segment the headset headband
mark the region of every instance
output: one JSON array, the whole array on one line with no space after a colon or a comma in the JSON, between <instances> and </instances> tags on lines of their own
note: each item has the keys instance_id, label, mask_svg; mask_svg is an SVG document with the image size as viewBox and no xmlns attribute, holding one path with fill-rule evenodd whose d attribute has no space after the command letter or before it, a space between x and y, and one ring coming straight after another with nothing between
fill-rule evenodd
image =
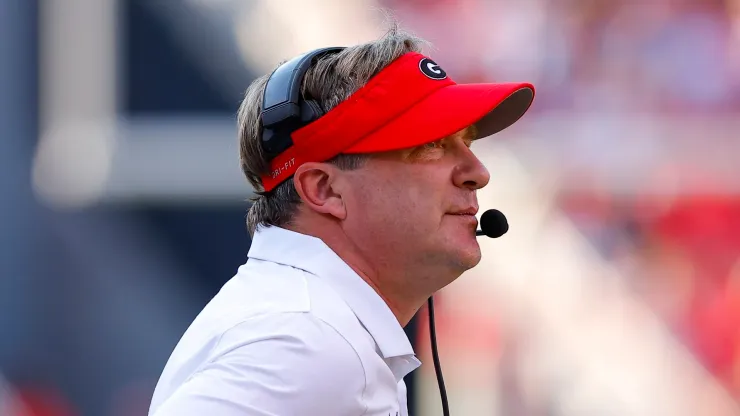
<instances>
[{"instance_id":1,"label":"headset headband","mask_svg":"<svg viewBox=\"0 0 740 416\"><path fill-rule=\"evenodd\" d=\"M264 91L261 114L262 128L262 136L261 145L270 160L293 145L291 137L292 132L316 120L324 114L320 105L312 100L306 100L301 95L301 89L303 78L308 69L319 59L328 54L337 53L344 49L343 47L328 47L314 50L298 56L281 65L271 74Z\"/></svg>"}]
</instances>

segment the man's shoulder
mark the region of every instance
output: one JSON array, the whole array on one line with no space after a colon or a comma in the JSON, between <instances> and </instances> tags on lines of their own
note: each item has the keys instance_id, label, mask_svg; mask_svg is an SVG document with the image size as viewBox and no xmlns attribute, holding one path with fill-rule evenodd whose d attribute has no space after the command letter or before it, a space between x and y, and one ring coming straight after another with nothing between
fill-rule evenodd
<instances>
[{"instance_id":1,"label":"man's shoulder","mask_svg":"<svg viewBox=\"0 0 740 416\"><path fill-rule=\"evenodd\" d=\"M264 349L269 356L271 351L280 351L280 355L283 359L291 353L295 354L297 359L306 358L333 357L337 360L354 361L359 359L356 349L343 333L334 326L310 312L273 312L265 314L256 315L244 320L225 331L220 337L212 356L217 357L241 348L255 348Z\"/></svg>"},{"instance_id":2,"label":"man's shoulder","mask_svg":"<svg viewBox=\"0 0 740 416\"><path fill-rule=\"evenodd\" d=\"M228 331L230 340L235 333L243 336L247 333L264 334L268 332L278 335L282 332L299 335L303 337L316 337L321 340L323 331L330 329L351 345L356 345L368 336L352 310L341 296L321 277L300 269L273 263L256 261L251 265L243 266L233 281L233 288L227 288L228 283L219 295L230 297L235 294L234 300L226 303L241 305L232 312L226 313L227 307L218 312L219 318L227 321L228 328L223 328L224 335ZM291 328L292 325L303 326L304 330L297 328Z\"/></svg>"},{"instance_id":3,"label":"man's shoulder","mask_svg":"<svg viewBox=\"0 0 740 416\"><path fill-rule=\"evenodd\" d=\"M252 259L240 268L237 275L228 282L202 313L214 315L215 319L226 320L225 325L232 326L259 315L269 315L276 318L283 314L304 312L332 327L343 335L354 332L365 333L356 316L345 300L324 278L298 268L271 262ZM211 307L214 311L206 311Z\"/></svg>"},{"instance_id":4,"label":"man's shoulder","mask_svg":"<svg viewBox=\"0 0 740 416\"><path fill-rule=\"evenodd\" d=\"M305 271L277 264L255 260L251 260L238 268L236 274L224 284L215 296L208 302L195 319L188 330L189 332L203 330L217 336L237 324L252 317L263 315L299 312L306 312L310 310L310 296L307 289Z\"/></svg>"},{"instance_id":5,"label":"man's shoulder","mask_svg":"<svg viewBox=\"0 0 740 416\"><path fill-rule=\"evenodd\" d=\"M299 341L323 343L324 348L332 348L330 341L338 338L326 336L326 331L332 331L351 346L363 341L367 335L354 314L341 297L318 277L299 269L274 263L249 260L222 288L198 315L183 336L178 347L189 351L200 350L200 357L212 359L221 352L262 340L282 338L286 336L297 337Z\"/></svg>"},{"instance_id":6,"label":"man's shoulder","mask_svg":"<svg viewBox=\"0 0 740 416\"><path fill-rule=\"evenodd\" d=\"M218 332L222 332L231 327L258 316L280 318L282 314L308 313L332 325L344 326L342 320L357 323L353 312L337 292L319 276L298 268L271 262L250 259L250 261L240 267L236 275L228 281L201 312L194 323L201 319L211 321L207 326L211 328L218 328ZM215 326L213 321L221 321Z\"/></svg>"},{"instance_id":7,"label":"man's shoulder","mask_svg":"<svg viewBox=\"0 0 740 416\"><path fill-rule=\"evenodd\" d=\"M250 395L257 395L260 403L270 400L283 403L279 406L288 406L292 403L308 403L313 405L333 400L341 400L343 404L339 407L360 407L367 382L367 374L356 349L335 329L309 312L270 312L251 316L224 331L202 354L189 354L184 350L180 351L170 360L158 384L153 401L153 407L160 406L182 386L208 383L209 389L228 391L240 390L240 399L252 406ZM289 390L290 396L282 397Z\"/></svg>"},{"instance_id":8,"label":"man's shoulder","mask_svg":"<svg viewBox=\"0 0 740 416\"><path fill-rule=\"evenodd\" d=\"M260 374L277 374L298 386L310 386L305 380L314 380L315 374L332 375L324 379L343 385L342 395L346 396L348 391L361 396L368 376L365 370L378 361L374 342L342 297L321 277L294 267L250 259L204 308L185 333L173 352L165 368L156 393L157 402L162 401L190 378L200 374L204 377L226 368L230 377L245 378L245 382ZM339 392L326 386L326 391Z\"/></svg>"}]
</instances>

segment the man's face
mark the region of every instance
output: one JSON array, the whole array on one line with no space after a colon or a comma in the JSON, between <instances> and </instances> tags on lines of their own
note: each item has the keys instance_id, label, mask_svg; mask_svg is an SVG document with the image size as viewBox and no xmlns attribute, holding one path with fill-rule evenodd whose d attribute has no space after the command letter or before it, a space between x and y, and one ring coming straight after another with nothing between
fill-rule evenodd
<instances>
[{"instance_id":1,"label":"man's face","mask_svg":"<svg viewBox=\"0 0 740 416\"><path fill-rule=\"evenodd\" d=\"M472 127L436 142L415 148L373 155L362 168L346 172L350 190L342 196L348 213L342 228L362 252L380 267L402 269L410 273L431 274L454 277L479 263L481 254L475 235L477 220L475 215L478 210L476 191L489 183L489 173L469 148L476 133Z\"/></svg>"}]
</instances>

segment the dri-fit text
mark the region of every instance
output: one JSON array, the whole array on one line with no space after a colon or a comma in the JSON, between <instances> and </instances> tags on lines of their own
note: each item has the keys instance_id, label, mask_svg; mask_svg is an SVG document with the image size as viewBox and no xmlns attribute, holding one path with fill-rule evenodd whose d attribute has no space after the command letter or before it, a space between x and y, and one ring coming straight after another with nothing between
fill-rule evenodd
<instances>
[{"instance_id":1,"label":"dri-fit text","mask_svg":"<svg viewBox=\"0 0 740 416\"><path fill-rule=\"evenodd\" d=\"M280 175L283 172L294 165L295 165L295 158L291 158L291 159L285 162L284 165L280 166L272 171L272 178L274 179Z\"/></svg>"}]
</instances>

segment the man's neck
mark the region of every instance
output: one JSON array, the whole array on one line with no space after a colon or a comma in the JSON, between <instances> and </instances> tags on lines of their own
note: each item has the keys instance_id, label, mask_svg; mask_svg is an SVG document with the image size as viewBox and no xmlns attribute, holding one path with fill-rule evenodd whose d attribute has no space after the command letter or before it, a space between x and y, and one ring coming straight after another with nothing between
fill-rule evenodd
<instances>
[{"instance_id":1,"label":"man's neck","mask_svg":"<svg viewBox=\"0 0 740 416\"><path fill-rule=\"evenodd\" d=\"M384 283L394 279L394 276L389 276L387 271L380 270L372 266L370 262L362 256L353 243L344 238L334 239L340 241L333 241L330 237L323 241L378 294L390 309L402 327L405 327L413 317L421 305L416 305L407 294L400 293L393 291Z\"/></svg>"},{"instance_id":2,"label":"man's neck","mask_svg":"<svg viewBox=\"0 0 740 416\"><path fill-rule=\"evenodd\" d=\"M312 232L302 227L294 225L287 227L294 231L318 237L367 283L383 300L392 312L402 327L406 326L426 300L426 298L414 299L410 296L390 290L382 283L387 279L394 279L388 273L373 267L369 261L361 254L359 249L344 234L327 232Z\"/></svg>"}]
</instances>

